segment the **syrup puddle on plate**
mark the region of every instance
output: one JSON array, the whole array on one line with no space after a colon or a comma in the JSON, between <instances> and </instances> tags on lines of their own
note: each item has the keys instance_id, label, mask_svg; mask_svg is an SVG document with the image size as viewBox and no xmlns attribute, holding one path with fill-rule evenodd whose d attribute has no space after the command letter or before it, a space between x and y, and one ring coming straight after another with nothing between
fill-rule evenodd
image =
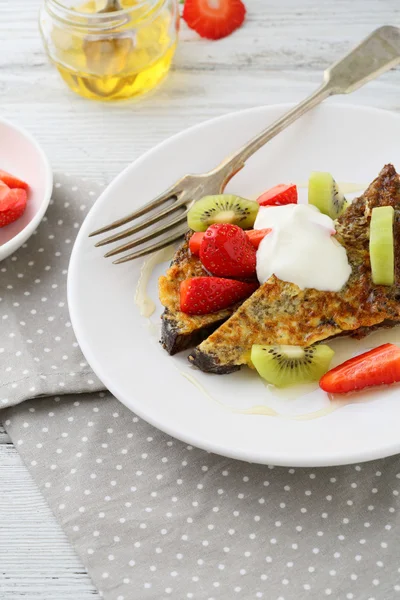
<instances>
[{"instance_id":1,"label":"syrup puddle on plate","mask_svg":"<svg viewBox=\"0 0 400 600\"><path fill-rule=\"evenodd\" d=\"M213 397L201 383L193 375L179 369L178 369L181 375L193 385L208 399L217 404L227 411L238 414L251 415L259 415L276 417L280 417L298 420L303 420L314 419L325 416L329 414L344 404L342 401L332 402L327 406L319 410L308 413L293 416L281 414L273 408L267 405L255 405L248 408L238 408L227 405Z\"/></svg>"},{"instance_id":2,"label":"syrup puddle on plate","mask_svg":"<svg viewBox=\"0 0 400 600\"><path fill-rule=\"evenodd\" d=\"M255 405L245 408L239 408L225 404L210 394L203 384L198 381L194 375L178 369L179 373L193 385L209 400L217 404L226 411L237 414L277 417L291 420L304 421L313 420L325 417L339 409L352 404L364 404L369 401L365 396L361 397L357 394L352 394L340 399L334 398L330 399L328 404L316 410L310 410L309 412L294 414L286 413L282 413L267 405ZM283 396L285 390L281 390ZM296 386L301 389L302 386ZM299 398L302 394L299 392ZM319 386L316 383L316 388Z\"/></svg>"},{"instance_id":3,"label":"syrup puddle on plate","mask_svg":"<svg viewBox=\"0 0 400 600\"><path fill-rule=\"evenodd\" d=\"M136 289L134 301L138 307L141 315L148 319L152 316L156 309L156 305L148 293L148 285L154 270L158 265L171 260L175 251L175 246L169 246L154 253L143 263Z\"/></svg>"},{"instance_id":4,"label":"syrup puddle on plate","mask_svg":"<svg viewBox=\"0 0 400 600\"><path fill-rule=\"evenodd\" d=\"M329 405L318 410L302 414L290 416L281 414L269 407L264 405L256 405L246 409L234 409L233 412L250 415L255 415L278 416L295 420L311 420L327 416L342 406L350 402L346 402L339 401L335 402L331 402Z\"/></svg>"}]
</instances>

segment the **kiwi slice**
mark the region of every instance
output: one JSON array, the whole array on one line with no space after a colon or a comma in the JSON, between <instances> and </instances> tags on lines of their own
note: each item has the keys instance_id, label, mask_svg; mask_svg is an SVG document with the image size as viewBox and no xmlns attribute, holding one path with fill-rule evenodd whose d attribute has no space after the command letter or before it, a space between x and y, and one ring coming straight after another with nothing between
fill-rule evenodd
<instances>
[{"instance_id":1,"label":"kiwi slice","mask_svg":"<svg viewBox=\"0 0 400 600\"><path fill-rule=\"evenodd\" d=\"M343 194L340 190L338 185L330 173L326 172L312 172L309 179L308 194L308 202L318 208L320 212L327 215L333 219L338 218L344 211L347 208L348 204Z\"/></svg>"},{"instance_id":2,"label":"kiwi slice","mask_svg":"<svg viewBox=\"0 0 400 600\"><path fill-rule=\"evenodd\" d=\"M235 195L223 194L206 196L194 204L189 211L187 216L189 228L195 231L206 231L209 226L216 223L227 223L236 225L244 229L248 229L252 227L255 221L259 208L258 203Z\"/></svg>"},{"instance_id":3,"label":"kiwi slice","mask_svg":"<svg viewBox=\"0 0 400 600\"><path fill-rule=\"evenodd\" d=\"M251 361L261 377L270 383L278 387L286 387L292 385L317 381L325 374L329 367L334 352L328 345L316 345L308 347L304 347L287 345L266 346L258 345L253 345L251 352Z\"/></svg>"},{"instance_id":4,"label":"kiwi slice","mask_svg":"<svg viewBox=\"0 0 400 600\"><path fill-rule=\"evenodd\" d=\"M371 217L369 246L372 277L373 283L379 285L393 285L394 281L394 239L393 232L394 210L392 206L373 207Z\"/></svg>"}]
</instances>

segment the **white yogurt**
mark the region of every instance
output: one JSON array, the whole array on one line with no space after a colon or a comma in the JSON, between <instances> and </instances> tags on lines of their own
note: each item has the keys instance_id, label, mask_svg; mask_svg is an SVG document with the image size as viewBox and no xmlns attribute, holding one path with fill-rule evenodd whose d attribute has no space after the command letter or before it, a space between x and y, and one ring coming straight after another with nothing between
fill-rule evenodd
<instances>
[{"instance_id":1,"label":"white yogurt","mask_svg":"<svg viewBox=\"0 0 400 600\"><path fill-rule=\"evenodd\" d=\"M336 240L332 235L335 231L333 220L319 211L316 207L306 204L292 204L276 207L260 207L253 229L271 228L272 232L265 236L257 251L257 276L260 283L265 283L273 274L281 280L293 283L302 289L311 288L323 291L337 292L344 286L350 276L351 270L347 257L346 251Z\"/></svg>"}]
</instances>

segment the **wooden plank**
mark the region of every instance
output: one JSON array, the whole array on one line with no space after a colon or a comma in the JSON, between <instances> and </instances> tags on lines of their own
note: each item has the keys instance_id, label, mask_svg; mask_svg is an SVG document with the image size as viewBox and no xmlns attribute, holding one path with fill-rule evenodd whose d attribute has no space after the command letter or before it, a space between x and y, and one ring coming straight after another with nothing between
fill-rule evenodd
<instances>
[{"instance_id":1,"label":"wooden plank","mask_svg":"<svg viewBox=\"0 0 400 600\"><path fill-rule=\"evenodd\" d=\"M9 437L0 423L0 445L2 444L11 443L11 441Z\"/></svg>"},{"instance_id":2,"label":"wooden plank","mask_svg":"<svg viewBox=\"0 0 400 600\"><path fill-rule=\"evenodd\" d=\"M99 596L79 560L22 462L15 448L10 444L0 444L0 587L2 600L77 600L92 600Z\"/></svg>"}]
</instances>

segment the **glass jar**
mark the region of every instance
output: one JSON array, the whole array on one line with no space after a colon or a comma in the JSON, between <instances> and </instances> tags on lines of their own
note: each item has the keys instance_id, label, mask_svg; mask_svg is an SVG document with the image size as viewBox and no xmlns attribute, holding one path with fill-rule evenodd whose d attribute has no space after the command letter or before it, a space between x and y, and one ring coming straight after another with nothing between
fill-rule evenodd
<instances>
[{"instance_id":1,"label":"glass jar","mask_svg":"<svg viewBox=\"0 0 400 600\"><path fill-rule=\"evenodd\" d=\"M179 24L178 0L44 0L40 14L40 29L48 55L69 87L77 93L87 98L106 100L113 100L137 96L154 88L168 73L176 47Z\"/></svg>"}]
</instances>

